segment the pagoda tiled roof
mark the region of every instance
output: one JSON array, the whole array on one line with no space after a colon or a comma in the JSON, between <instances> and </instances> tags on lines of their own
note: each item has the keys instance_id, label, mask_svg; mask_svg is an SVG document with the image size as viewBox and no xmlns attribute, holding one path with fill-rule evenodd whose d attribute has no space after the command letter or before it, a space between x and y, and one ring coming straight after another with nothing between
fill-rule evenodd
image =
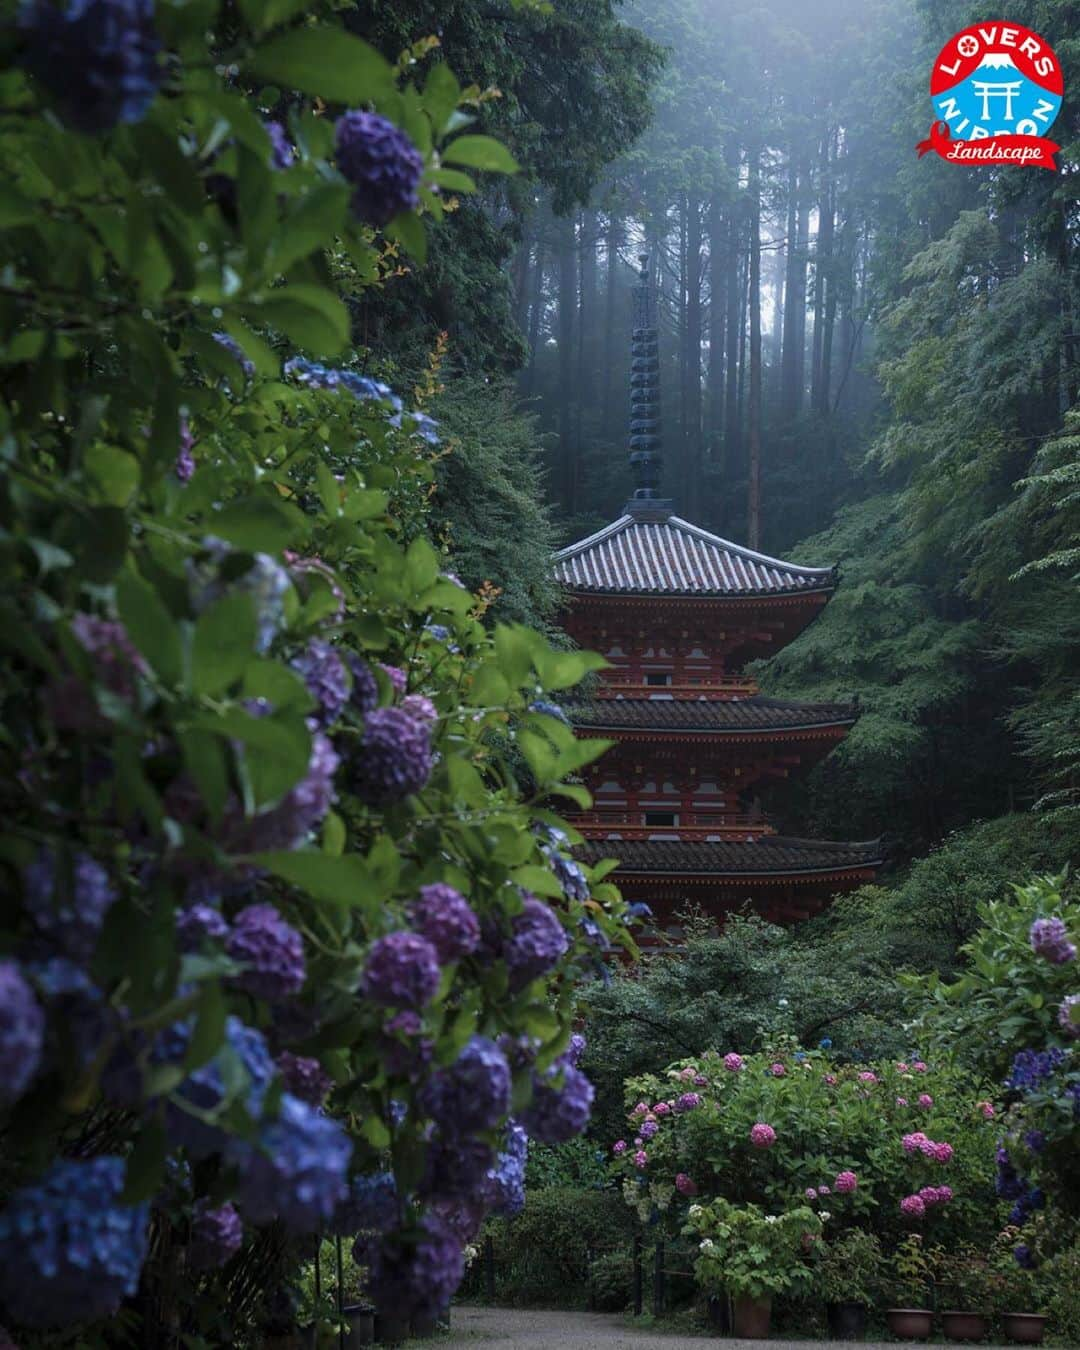
<instances>
[{"instance_id":1,"label":"pagoda tiled roof","mask_svg":"<svg viewBox=\"0 0 1080 1350\"><path fill-rule=\"evenodd\" d=\"M833 590L836 584L835 570L793 564L732 543L674 515L645 516L627 513L602 529L554 554L555 578L572 591L606 594L668 595L733 597L774 595Z\"/></svg>"},{"instance_id":2,"label":"pagoda tiled roof","mask_svg":"<svg viewBox=\"0 0 1080 1350\"><path fill-rule=\"evenodd\" d=\"M854 704L837 702L819 703L794 701L758 696L740 699L646 698L600 698L567 705L566 712L575 726L592 729L751 733L757 731L798 730L840 725L849 727L857 720L858 712Z\"/></svg>"},{"instance_id":3,"label":"pagoda tiled roof","mask_svg":"<svg viewBox=\"0 0 1080 1350\"><path fill-rule=\"evenodd\" d=\"M688 876L747 876L827 873L880 866L884 860L881 841L831 842L774 836L764 836L754 841L659 839L588 839L576 851L584 862L592 864L603 858L617 857L621 862L614 875L643 874L680 874Z\"/></svg>"}]
</instances>

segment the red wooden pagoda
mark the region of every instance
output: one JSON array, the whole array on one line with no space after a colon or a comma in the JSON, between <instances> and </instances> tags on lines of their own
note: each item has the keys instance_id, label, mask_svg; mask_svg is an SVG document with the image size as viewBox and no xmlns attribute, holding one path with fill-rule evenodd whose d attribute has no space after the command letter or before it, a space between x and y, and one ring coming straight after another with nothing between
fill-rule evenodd
<instances>
[{"instance_id":1,"label":"red wooden pagoda","mask_svg":"<svg viewBox=\"0 0 1080 1350\"><path fill-rule=\"evenodd\" d=\"M637 488L618 520L556 554L555 574L569 594L564 626L581 646L604 653L610 663L592 697L568 709L579 735L611 739L616 743L587 773L595 804L573 819L586 840L581 852L588 861L617 856L616 879L627 898L648 901L662 927L690 903L718 915L747 903L775 923L806 918L825 906L833 894L872 880L883 858L875 842L830 842L784 837L761 809L758 792L766 782L810 769L842 740L858 715L853 704L799 702L763 697L742 665L780 650L814 620L837 586L835 569L799 566L738 546L681 519L658 493L660 470L659 365L647 258L643 258L636 307L631 376L631 457Z\"/></svg>"}]
</instances>

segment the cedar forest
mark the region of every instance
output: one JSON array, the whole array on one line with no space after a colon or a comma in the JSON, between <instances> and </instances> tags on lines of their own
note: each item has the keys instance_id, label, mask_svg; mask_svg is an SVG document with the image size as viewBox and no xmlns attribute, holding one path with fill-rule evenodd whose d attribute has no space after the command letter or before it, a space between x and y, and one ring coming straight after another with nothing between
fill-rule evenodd
<instances>
[{"instance_id":1,"label":"cedar forest","mask_svg":"<svg viewBox=\"0 0 1080 1350\"><path fill-rule=\"evenodd\" d=\"M1001 1313L1049 1314L1049 1337L1080 1344L1080 894L1080 274L1080 0L1012 0L1007 18L1045 37L1064 68L1057 169L958 165L915 152L932 119L927 73L948 38L987 15L968 0L24 0L0 31L0 700L0 1319L23 1348L337 1345L368 1307L384 1343L432 1331L454 1296L627 1309L635 1241L692 1243L668 1300L686 1320L772 1295L779 1327L816 1330L823 1305L969 1297ZM580 775L605 744L576 737L560 705L604 664L567 638L551 555L616 519L627 497L630 338L641 255L650 258L658 312L664 495L695 525L773 556L840 571L837 592L806 632L752 670L766 696L860 704L850 735L808 775L770 785L765 805L796 838L883 840L878 878L787 928L743 908L721 925L687 901L678 956L638 943L649 916L621 896L612 863L583 864L562 806L588 804Z\"/></svg>"}]
</instances>

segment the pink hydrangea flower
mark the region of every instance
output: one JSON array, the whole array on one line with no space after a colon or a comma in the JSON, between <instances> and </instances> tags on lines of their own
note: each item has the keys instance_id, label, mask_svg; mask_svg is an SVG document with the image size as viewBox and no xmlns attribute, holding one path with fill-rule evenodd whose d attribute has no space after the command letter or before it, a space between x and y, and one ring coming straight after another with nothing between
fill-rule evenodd
<instances>
[{"instance_id":1,"label":"pink hydrangea flower","mask_svg":"<svg viewBox=\"0 0 1080 1350\"><path fill-rule=\"evenodd\" d=\"M750 1139L755 1148L769 1149L776 1140L776 1132L772 1126L763 1122L758 1122L751 1128Z\"/></svg>"},{"instance_id":2,"label":"pink hydrangea flower","mask_svg":"<svg viewBox=\"0 0 1080 1350\"><path fill-rule=\"evenodd\" d=\"M900 1210L906 1216L914 1218L921 1218L925 1213L926 1207L922 1198L917 1194L912 1194L903 1198L900 1203Z\"/></svg>"},{"instance_id":3,"label":"pink hydrangea flower","mask_svg":"<svg viewBox=\"0 0 1080 1350\"><path fill-rule=\"evenodd\" d=\"M704 1087L708 1085L708 1080L706 1076L702 1074L696 1074L693 1079L694 1085L697 1087Z\"/></svg>"},{"instance_id":4,"label":"pink hydrangea flower","mask_svg":"<svg viewBox=\"0 0 1080 1350\"><path fill-rule=\"evenodd\" d=\"M743 1069L743 1059L738 1053L730 1052L724 1056L723 1063L726 1070L734 1072Z\"/></svg>"},{"instance_id":5,"label":"pink hydrangea flower","mask_svg":"<svg viewBox=\"0 0 1080 1350\"><path fill-rule=\"evenodd\" d=\"M695 1071L692 1066L686 1066L677 1075L680 1080L685 1081L690 1081L694 1079L695 1075Z\"/></svg>"},{"instance_id":6,"label":"pink hydrangea flower","mask_svg":"<svg viewBox=\"0 0 1080 1350\"><path fill-rule=\"evenodd\" d=\"M909 1067L907 1063L902 1061L896 1063L896 1068L898 1072L903 1073L909 1072Z\"/></svg>"},{"instance_id":7,"label":"pink hydrangea flower","mask_svg":"<svg viewBox=\"0 0 1080 1350\"><path fill-rule=\"evenodd\" d=\"M934 1159L937 1157L937 1143L927 1138L919 1142L918 1149L925 1156Z\"/></svg>"},{"instance_id":8,"label":"pink hydrangea flower","mask_svg":"<svg viewBox=\"0 0 1080 1350\"><path fill-rule=\"evenodd\" d=\"M937 1187L938 1203L946 1203L952 1200L954 1196L952 1188L947 1185Z\"/></svg>"},{"instance_id":9,"label":"pink hydrangea flower","mask_svg":"<svg viewBox=\"0 0 1080 1350\"><path fill-rule=\"evenodd\" d=\"M638 1149L642 1147L644 1143L644 1139L640 1136L639 1136L634 1139L634 1147Z\"/></svg>"},{"instance_id":10,"label":"pink hydrangea flower","mask_svg":"<svg viewBox=\"0 0 1080 1350\"><path fill-rule=\"evenodd\" d=\"M928 1141L928 1137L922 1131L916 1131L911 1133L905 1134L902 1139L902 1145L906 1153L913 1153L919 1151L922 1145Z\"/></svg>"},{"instance_id":11,"label":"pink hydrangea flower","mask_svg":"<svg viewBox=\"0 0 1080 1350\"><path fill-rule=\"evenodd\" d=\"M925 1186L919 1190L918 1195L927 1208L940 1202L939 1192L937 1187L929 1186Z\"/></svg>"},{"instance_id":12,"label":"pink hydrangea flower","mask_svg":"<svg viewBox=\"0 0 1080 1350\"><path fill-rule=\"evenodd\" d=\"M827 1185L822 1185L818 1187L818 1192L819 1196L824 1197L831 1194L831 1188Z\"/></svg>"},{"instance_id":13,"label":"pink hydrangea flower","mask_svg":"<svg viewBox=\"0 0 1080 1350\"><path fill-rule=\"evenodd\" d=\"M876 1073L872 1071L861 1071L858 1075L859 1081L872 1083L876 1083L878 1080Z\"/></svg>"},{"instance_id":14,"label":"pink hydrangea flower","mask_svg":"<svg viewBox=\"0 0 1080 1350\"><path fill-rule=\"evenodd\" d=\"M849 1193L853 1192L857 1189L858 1183L857 1175L852 1171L846 1170L838 1173L834 1180L834 1184L835 1190L839 1193Z\"/></svg>"},{"instance_id":15,"label":"pink hydrangea flower","mask_svg":"<svg viewBox=\"0 0 1080 1350\"><path fill-rule=\"evenodd\" d=\"M672 1108L669 1103L662 1101L655 1104L652 1109L655 1116L664 1116L670 1113Z\"/></svg>"},{"instance_id":16,"label":"pink hydrangea flower","mask_svg":"<svg viewBox=\"0 0 1080 1350\"><path fill-rule=\"evenodd\" d=\"M925 1073L928 1071L928 1067L926 1063L922 1061L913 1061L911 1067L914 1072Z\"/></svg>"},{"instance_id":17,"label":"pink hydrangea flower","mask_svg":"<svg viewBox=\"0 0 1080 1350\"><path fill-rule=\"evenodd\" d=\"M985 1119L993 1119L995 1115L995 1109L992 1103L987 1099L976 1104L978 1108Z\"/></svg>"},{"instance_id":18,"label":"pink hydrangea flower","mask_svg":"<svg viewBox=\"0 0 1080 1350\"><path fill-rule=\"evenodd\" d=\"M941 1163L948 1163L952 1158L954 1154L954 1149L952 1145L946 1142L935 1143L933 1156L935 1160Z\"/></svg>"},{"instance_id":19,"label":"pink hydrangea flower","mask_svg":"<svg viewBox=\"0 0 1080 1350\"><path fill-rule=\"evenodd\" d=\"M783 1063L779 1062L775 1062L770 1066L770 1071L772 1075L778 1077L786 1075L786 1069Z\"/></svg>"},{"instance_id":20,"label":"pink hydrangea flower","mask_svg":"<svg viewBox=\"0 0 1080 1350\"><path fill-rule=\"evenodd\" d=\"M640 1149L634 1153L632 1161L637 1169L643 1169L647 1166L648 1160L647 1152Z\"/></svg>"},{"instance_id":21,"label":"pink hydrangea flower","mask_svg":"<svg viewBox=\"0 0 1080 1350\"><path fill-rule=\"evenodd\" d=\"M899 1107L906 1107L908 1104L908 1099L903 1097L896 1097L896 1105Z\"/></svg>"},{"instance_id":22,"label":"pink hydrangea flower","mask_svg":"<svg viewBox=\"0 0 1080 1350\"><path fill-rule=\"evenodd\" d=\"M619 1139L613 1146L613 1152L617 1155L621 1155L625 1153L627 1149L627 1144L625 1140Z\"/></svg>"},{"instance_id":23,"label":"pink hydrangea flower","mask_svg":"<svg viewBox=\"0 0 1080 1350\"><path fill-rule=\"evenodd\" d=\"M917 1100L919 1106L928 1109L933 1106L933 1097L927 1093L923 1093L918 1096Z\"/></svg>"},{"instance_id":24,"label":"pink hydrangea flower","mask_svg":"<svg viewBox=\"0 0 1080 1350\"><path fill-rule=\"evenodd\" d=\"M818 1193L817 1189L813 1187L808 1187L805 1192L805 1195L808 1200L812 1201L818 1199Z\"/></svg>"},{"instance_id":25,"label":"pink hydrangea flower","mask_svg":"<svg viewBox=\"0 0 1080 1350\"><path fill-rule=\"evenodd\" d=\"M698 1192L698 1188L695 1182L686 1173L680 1173L676 1175L675 1182L676 1189L682 1194L686 1196L695 1196Z\"/></svg>"},{"instance_id":26,"label":"pink hydrangea flower","mask_svg":"<svg viewBox=\"0 0 1080 1350\"><path fill-rule=\"evenodd\" d=\"M824 1081L828 1086L835 1086L838 1080L836 1074L829 1073L824 1076Z\"/></svg>"}]
</instances>

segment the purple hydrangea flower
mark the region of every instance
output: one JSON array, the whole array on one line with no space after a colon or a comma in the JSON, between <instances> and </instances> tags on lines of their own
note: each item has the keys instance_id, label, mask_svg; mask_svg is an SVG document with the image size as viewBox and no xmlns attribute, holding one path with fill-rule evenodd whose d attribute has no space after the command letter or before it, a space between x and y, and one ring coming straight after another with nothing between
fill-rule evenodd
<instances>
[{"instance_id":1,"label":"purple hydrangea flower","mask_svg":"<svg viewBox=\"0 0 1080 1350\"><path fill-rule=\"evenodd\" d=\"M1036 954L1054 964L1064 964L1076 959L1077 949L1069 940L1065 923L1059 916L1036 919L1031 925L1029 936L1031 947Z\"/></svg>"},{"instance_id":2,"label":"purple hydrangea flower","mask_svg":"<svg viewBox=\"0 0 1080 1350\"><path fill-rule=\"evenodd\" d=\"M642 1139L648 1140L654 1137L658 1131L659 1125L657 1121L653 1119L645 1119L639 1127L639 1133Z\"/></svg>"},{"instance_id":3,"label":"purple hydrangea flower","mask_svg":"<svg viewBox=\"0 0 1080 1350\"><path fill-rule=\"evenodd\" d=\"M423 1107L448 1134L455 1136L492 1129L510 1112L511 1074L506 1058L494 1041L478 1035L472 1037L452 1064L436 1072L420 1094Z\"/></svg>"},{"instance_id":4,"label":"purple hydrangea flower","mask_svg":"<svg viewBox=\"0 0 1080 1350\"><path fill-rule=\"evenodd\" d=\"M0 1105L9 1105L23 1094L39 1067L44 1040L45 1018L32 990L14 961L3 959L0 963Z\"/></svg>"},{"instance_id":5,"label":"purple hydrangea flower","mask_svg":"<svg viewBox=\"0 0 1080 1350\"><path fill-rule=\"evenodd\" d=\"M410 1010L404 1010L389 1018L384 1025L379 1040L381 1058L388 1073L400 1077L417 1077L427 1066L432 1058L433 1046L431 1039L421 1035L423 1024L419 1014Z\"/></svg>"},{"instance_id":6,"label":"purple hydrangea flower","mask_svg":"<svg viewBox=\"0 0 1080 1350\"><path fill-rule=\"evenodd\" d=\"M445 1306L459 1285L464 1272L464 1261L461 1241L445 1220L434 1214L424 1216L415 1232L390 1234L380 1242L371 1256L371 1288L377 1308L387 1310L435 1313ZM368 1260L367 1244L361 1244L360 1261Z\"/></svg>"},{"instance_id":7,"label":"purple hydrangea flower","mask_svg":"<svg viewBox=\"0 0 1080 1350\"><path fill-rule=\"evenodd\" d=\"M237 1063L248 1080L247 1090L239 1097L249 1116L256 1120L261 1113L268 1086L275 1075L275 1067L262 1034L233 1015L226 1020L225 1044L213 1059L193 1071L175 1091L166 1106L165 1125L170 1141L185 1148L196 1160L220 1151L228 1141L223 1127L200 1118L185 1108L185 1104L202 1113L215 1113L226 1099L226 1082L235 1080L235 1073L224 1071L227 1058ZM154 1064L177 1064L183 1061L190 1043L193 1019L166 1029L159 1037L151 1056Z\"/></svg>"},{"instance_id":8,"label":"purple hydrangea flower","mask_svg":"<svg viewBox=\"0 0 1080 1350\"><path fill-rule=\"evenodd\" d=\"M431 729L435 727L438 721L438 712L433 702L425 695L417 693L411 693L402 697L400 705L401 709L419 722Z\"/></svg>"},{"instance_id":9,"label":"purple hydrangea flower","mask_svg":"<svg viewBox=\"0 0 1080 1350\"><path fill-rule=\"evenodd\" d=\"M694 1109L701 1105L702 1099L701 1095L695 1092L687 1092L679 1096L675 1103L675 1110L679 1112L686 1112Z\"/></svg>"},{"instance_id":10,"label":"purple hydrangea flower","mask_svg":"<svg viewBox=\"0 0 1080 1350\"><path fill-rule=\"evenodd\" d=\"M418 1191L423 1198L436 1201L449 1199L479 1202L477 1206L482 1211L489 1207L491 1188L489 1175L496 1162L496 1151L485 1140L471 1135L449 1136L444 1131L434 1130L427 1141L426 1169Z\"/></svg>"},{"instance_id":11,"label":"purple hydrangea flower","mask_svg":"<svg viewBox=\"0 0 1080 1350\"><path fill-rule=\"evenodd\" d=\"M569 726L569 719L564 709L559 705L553 702L545 700L537 700L529 705L529 710L535 713L548 716L560 721Z\"/></svg>"},{"instance_id":12,"label":"purple hydrangea flower","mask_svg":"<svg viewBox=\"0 0 1080 1350\"><path fill-rule=\"evenodd\" d=\"M1030 1247L1026 1244L1020 1243L1013 1250L1013 1255L1016 1262L1021 1268L1028 1269L1033 1269L1036 1263Z\"/></svg>"},{"instance_id":13,"label":"purple hydrangea flower","mask_svg":"<svg viewBox=\"0 0 1080 1350\"><path fill-rule=\"evenodd\" d=\"M71 633L88 657L92 678L105 692L124 705L135 707L138 691L138 676L147 672L146 663L130 639L123 624L85 612L77 612L70 622ZM76 673L57 676L46 688L43 699L47 714L59 729L87 735L102 734L110 729L110 720L103 712L93 691Z\"/></svg>"},{"instance_id":14,"label":"purple hydrangea flower","mask_svg":"<svg viewBox=\"0 0 1080 1350\"><path fill-rule=\"evenodd\" d=\"M284 1050L277 1061L286 1089L301 1100L315 1107L321 1106L334 1085L331 1077L323 1068L319 1060L313 1057L299 1056Z\"/></svg>"},{"instance_id":15,"label":"purple hydrangea flower","mask_svg":"<svg viewBox=\"0 0 1080 1350\"><path fill-rule=\"evenodd\" d=\"M350 687L345 664L337 650L328 643L320 639L313 639L302 654L291 662L292 668L302 676L308 689L319 705L318 720L322 726L329 725L339 717L349 699Z\"/></svg>"},{"instance_id":16,"label":"purple hydrangea flower","mask_svg":"<svg viewBox=\"0 0 1080 1350\"><path fill-rule=\"evenodd\" d=\"M353 653L346 653L346 660L353 678L351 697L351 703L365 717L378 706L379 694L377 681L368 664L361 658Z\"/></svg>"},{"instance_id":17,"label":"purple hydrangea flower","mask_svg":"<svg viewBox=\"0 0 1080 1350\"><path fill-rule=\"evenodd\" d=\"M87 854L78 852L71 861L70 872L65 859L58 859L55 853L43 848L24 873L24 902L39 931L75 962L88 962L93 955L106 914L118 896L105 869Z\"/></svg>"},{"instance_id":18,"label":"purple hydrangea flower","mask_svg":"<svg viewBox=\"0 0 1080 1350\"><path fill-rule=\"evenodd\" d=\"M255 364L246 354L238 342L229 333L222 331L212 333L213 339L237 361L246 376L250 377L255 374Z\"/></svg>"},{"instance_id":19,"label":"purple hydrangea flower","mask_svg":"<svg viewBox=\"0 0 1080 1350\"><path fill-rule=\"evenodd\" d=\"M226 811L222 842L231 853L252 853L265 851L290 850L299 846L307 836L325 817L335 797L334 778L340 762L332 742L322 732L316 731L312 738L312 748L306 775L278 804L250 818L242 817L238 803Z\"/></svg>"},{"instance_id":20,"label":"purple hydrangea flower","mask_svg":"<svg viewBox=\"0 0 1080 1350\"><path fill-rule=\"evenodd\" d=\"M273 905L256 903L245 908L235 918L226 945L227 955L247 968L233 979L233 984L253 996L271 1001L286 998L300 991L307 976L302 937L297 930L284 921Z\"/></svg>"},{"instance_id":21,"label":"purple hydrangea flower","mask_svg":"<svg viewBox=\"0 0 1080 1350\"><path fill-rule=\"evenodd\" d=\"M424 168L423 157L408 136L391 122L377 113L350 111L343 115L336 124L336 152L338 165L344 177L353 185L352 210L358 218L376 227L384 226L401 212L415 209L419 205L418 191Z\"/></svg>"},{"instance_id":22,"label":"purple hydrangea flower","mask_svg":"<svg viewBox=\"0 0 1080 1350\"><path fill-rule=\"evenodd\" d=\"M1004 1146L999 1144L996 1153L996 1167L995 1192L1001 1199L1015 1200L1024 1194L1027 1188L1027 1180L1019 1174Z\"/></svg>"},{"instance_id":23,"label":"purple hydrangea flower","mask_svg":"<svg viewBox=\"0 0 1080 1350\"><path fill-rule=\"evenodd\" d=\"M409 917L416 930L432 944L442 965L454 962L475 952L480 942L480 928L477 916L464 897L453 887L444 883L434 883L421 887L418 900L410 906Z\"/></svg>"},{"instance_id":24,"label":"purple hydrangea flower","mask_svg":"<svg viewBox=\"0 0 1080 1350\"><path fill-rule=\"evenodd\" d=\"M427 1005L438 991L440 972L436 950L426 938L410 932L397 931L378 939L370 947L362 979L362 990L373 1002L387 1007L417 1009Z\"/></svg>"},{"instance_id":25,"label":"purple hydrangea flower","mask_svg":"<svg viewBox=\"0 0 1080 1350\"><path fill-rule=\"evenodd\" d=\"M294 162L295 156L286 131L282 123L276 120L266 120L263 124L271 143L271 164L274 169L281 170L288 170Z\"/></svg>"},{"instance_id":26,"label":"purple hydrangea flower","mask_svg":"<svg viewBox=\"0 0 1080 1350\"><path fill-rule=\"evenodd\" d=\"M391 804L419 791L427 782L433 766L428 727L400 708L376 708L365 717L364 731L360 750L349 766L351 788L362 801L373 806Z\"/></svg>"},{"instance_id":27,"label":"purple hydrangea flower","mask_svg":"<svg viewBox=\"0 0 1080 1350\"><path fill-rule=\"evenodd\" d=\"M400 1204L395 1179L391 1171L353 1176L349 1182L347 1194L336 1210L330 1225L330 1231L342 1235L355 1235L362 1231L388 1232L396 1228L400 1220Z\"/></svg>"},{"instance_id":28,"label":"purple hydrangea flower","mask_svg":"<svg viewBox=\"0 0 1080 1350\"><path fill-rule=\"evenodd\" d=\"M176 931L179 948L183 953L199 951L206 941L219 942L227 938L230 931L228 922L217 910L206 904L197 903L177 912L176 919Z\"/></svg>"},{"instance_id":29,"label":"purple hydrangea flower","mask_svg":"<svg viewBox=\"0 0 1080 1350\"><path fill-rule=\"evenodd\" d=\"M1052 1076L1065 1057L1065 1052L1055 1046L1044 1051L1026 1050L1020 1052L1015 1056L1009 1076L1006 1080L1006 1086L1023 1091L1033 1090Z\"/></svg>"},{"instance_id":30,"label":"purple hydrangea flower","mask_svg":"<svg viewBox=\"0 0 1080 1350\"><path fill-rule=\"evenodd\" d=\"M567 951L569 944L565 931L552 909L531 894L525 896L521 912L512 919L510 937L503 945L502 954L508 969L511 989L519 990L551 969Z\"/></svg>"},{"instance_id":31,"label":"purple hydrangea flower","mask_svg":"<svg viewBox=\"0 0 1080 1350\"><path fill-rule=\"evenodd\" d=\"M234 1206L229 1202L212 1209L204 1199L196 1203L191 1225L187 1252L189 1265L196 1270L213 1270L226 1263L243 1245L243 1224Z\"/></svg>"},{"instance_id":32,"label":"purple hydrangea flower","mask_svg":"<svg viewBox=\"0 0 1080 1350\"><path fill-rule=\"evenodd\" d=\"M579 1033L573 1033L570 1038L569 1044L564 1056L565 1061L576 1067L579 1063L587 1047L586 1037Z\"/></svg>"},{"instance_id":33,"label":"purple hydrangea flower","mask_svg":"<svg viewBox=\"0 0 1080 1350\"><path fill-rule=\"evenodd\" d=\"M175 475L179 482L186 484L193 477L196 467L196 463L193 453L195 439L186 416L181 415L179 426L179 448L174 468Z\"/></svg>"},{"instance_id":34,"label":"purple hydrangea flower","mask_svg":"<svg viewBox=\"0 0 1080 1350\"><path fill-rule=\"evenodd\" d=\"M564 1061L555 1063L543 1076L534 1076L532 1100L521 1118L528 1135L540 1142L550 1144L563 1143L582 1133L589 1121L594 1094L593 1086L581 1071Z\"/></svg>"},{"instance_id":35,"label":"purple hydrangea flower","mask_svg":"<svg viewBox=\"0 0 1080 1350\"><path fill-rule=\"evenodd\" d=\"M1065 996L1058 1008L1058 1024L1063 1034L1069 1039L1080 1039L1080 993Z\"/></svg>"},{"instance_id":36,"label":"purple hydrangea flower","mask_svg":"<svg viewBox=\"0 0 1080 1350\"><path fill-rule=\"evenodd\" d=\"M18 23L27 35L23 62L50 92L65 123L89 135L142 120L155 97L163 74L157 60L161 45L154 24L153 0L69 0L63 8L43 0L34 0L22 9Z\"/></svg>"},{"instance_id":37,"label":"purple hydrangea flower","mask_svg":"<svg viewBox=\"0 0 1080 1350\"><path fill-rule=\"evenodd\" d=\"M114 1314L124 1298L135 1293L147 1251L148 1204L125 1205L119 1200L125 1184L125 1164L120 1157L102 1156L86 1160L56 1161L41 1179L14 1192L0 1216L0 1298L16 1322L27 1327L61 1327L95 1320Z\"/></svg>"},{"instance_id":38,"label":"purple hydrangea flower","mask_svg":"<svg viewBox=\"0 0 1080 1350\"><path fill-rule=\"evenodd\" d=\"M381 669L387 677L393 689L395 695L399 697L405 693L407 686L407 677L405 671L400 667L384 663L379 663Z\"/></svg>"},{"instance_id":39,"label":"purple hydrangea flower","mask_svg":"<svg viewBox=\"0 0 1080 1350\"><path fill-rule=\"evenodd\" d=\"M279 1115L262 1125L256 1145L233 1141L229 1155L238 1163L240 1172L237 1200L241 1212L254 1224L263 1224L277 1218L291 1231L298 1233L314 1232L330 1221L347 1193L346 1179L353 1146L340 1124L288 1093L282 1096Z\"/></svg>"},{"instance_id":40,"label":"purple hydrangea flower","mask_svg":"<svg viewBox=\"0 0 1080 1350\"><path fill-rule=\"evenodd\" d=\"M525 1169L527 1157L528 1143L526 1132L520 1124L513 1120L508 1123L505 1142L490 1173L492 1188L492 1213L506 1217L513 1217L525 1207Z\"/></svg>"}]
</instances>

